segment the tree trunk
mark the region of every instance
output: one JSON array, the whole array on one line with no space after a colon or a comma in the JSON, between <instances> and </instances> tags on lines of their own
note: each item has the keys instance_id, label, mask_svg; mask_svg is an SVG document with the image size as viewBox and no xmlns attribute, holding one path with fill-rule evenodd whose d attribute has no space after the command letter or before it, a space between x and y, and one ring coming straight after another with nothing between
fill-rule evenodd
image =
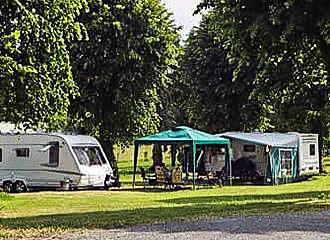
<instances>
[{"instance_id":1,"label":"tree trunk","mask_svg":"<svg viewBox=\"0 0 330 240\"><path fill-rule=\"evenodd\" d=\"M323 150L322 152L323 148L323 133L321 134L319 134L319 149L318 147L319 155L319 170L321 174L324 170L323 169L323 155L322 157Z\"/></svg>"},{"instance_id":2,"label":"tree trunk","mask_svg":"<svg viewBox=\"0 0 330 240\"><path fill-rule=\"evenodd\" d=\"M162 149L160 144L154 144L152 154L153 162L153 166L159 166L161 165L163 161L162 156Z\"/></svg>"},{"instance_id":3,"label":"tree trunk","mask_svg":"<svg viewBox=\"0 0 330 240\"><path fill-rule=\"evenodd\" d=\"M114 177L118 179L119 181L119 173L118 169L117 160L114 151L114 145L107 136L106 132L100 129L100 141L101 145L112 168L113 169Z\"/></svg>"},{"instance_id":4,"label":"tree trunk","mask_svg":"<svg viewBox=\"0 0 330 240\"><path fill-rule=\"evenodd\" d=\"M311 125L311 129L312 133L317 133L318 135L318 142L319 148L318 146L319 160L319 170L321 174L323 171L322 154L323 144L324 130L322 126L322 118L321 120L319 116L318 118L313 121L312 121Z\"/></svg>"},{"instance_id":5,"label":"tree trunk","mask_svg":"<svg viewBox=\"0 0 330 240\"><path fill-rule=\"evenodd\" d=\"M240 111L240 105L238 99L237 101L238 96L234 95L230 97L233 99L233 100L230 107L229 114L229 120L228 118L229 126L229 131L240 131L241 129L240 124L241 120Z\"/></svg>"}]
</instances>

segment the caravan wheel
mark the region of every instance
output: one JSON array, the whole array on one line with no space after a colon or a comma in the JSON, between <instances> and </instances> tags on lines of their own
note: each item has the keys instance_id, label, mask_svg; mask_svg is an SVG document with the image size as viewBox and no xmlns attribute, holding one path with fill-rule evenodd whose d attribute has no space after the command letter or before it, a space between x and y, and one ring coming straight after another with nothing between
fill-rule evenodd
<instances>
[{"instance_id":1,"label":"caravan wheel","mask_svg":"<svg viewBox=\"0 0 330 240\"><path fill-rule=\"evenodd\" d=\"M16 193L20 193L25 192L27 188L26 188L25 184L21 181L19 181L15 182L15 184L14 189Z\"/></svg>"},{"instance_id":2,"label":"caravan wheel","mask_svg":"<svg viewBox=\"0 0 330 240\"><path fill-rule=\"evenodd\" d=\"M3 191L7 193L12 193L13 191L13 183L11 181L7 181L3 183Z\"/></svg>"}]
</instances>

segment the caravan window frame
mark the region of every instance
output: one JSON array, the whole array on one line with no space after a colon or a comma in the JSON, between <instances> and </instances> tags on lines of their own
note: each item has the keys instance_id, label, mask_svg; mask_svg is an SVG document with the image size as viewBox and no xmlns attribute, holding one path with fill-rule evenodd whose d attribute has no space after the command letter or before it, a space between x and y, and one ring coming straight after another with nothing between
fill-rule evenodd
<instances>
[{"instance_id":1,"label":"caravan window frame","mask_svg":"<svg viewBox=\"0 0 330 240\"><path fill-rule=\"evenodd\" d=\"M256 150L257 148L255 144L244 144L243 147L243 152L248 153L256 153Z\"/></svg>"},{"instance_id":2,"label":"caravan window frame","mask_svg":"<svg viewBox=\"0 0 330 240\"><path fill-rule=\"evenodd\" d=\"M16 148L15 150L17 159L18 158L29 158L30 156L30 149L26 147L24 148Z\"/></svg>"},{"instance_id":3,"label":"caravan window frame","mask_svg":"<svg viewBox=\"0 0 330 240\"><path fill-rule=\"evenodd\" d=\"M75 155L80 165L91 166L101 165L101 166L108 163L101 149L101 147L97 146L73 146L72 148ZM94 153L92 152L95 151Z\"/></svg>"},{"instance_id":4,"label":"caravan window frame","mask_svg":"<svg viewBox=\"0 0 330 240\"><path fill-rule=\"evenodd\" d=\"M285 168L289 174L286 175L288 176L292 176L292 169L293 167L292 163L293 157L293 153L292 149L280 149L279 152L280 162L281 170L282 172ZM286 160L288 159L285 155L285 163L286 163L290 162L289 163L290 168L284 167L283 166L282 152L290 152L290 161Z\"/></svg>"},{"instance_id":5,"label":"caravan window frame","mask_svg":"<svg viewBox=\"0 0 330 240\"><path fill-rule=\"evenodd\" d=\"M60 166L59 165L59 158L60 160L59 156L60 154L59 147L60 149L60 144L57 140L56 142L50 142L50 146L51 146L49 150L49 166L54 167Z\"/></svg>"},{"instance_id":6,"label":"caravan window frame","mask_svg":"<svg viewBox=\"0 0 330 240\"><path fill-rule=\"evenodd\" d=\"M309 145L309 156L316 156L316 144L314 143L310 144ZM311 147L313 147L313 151L312 148Z\"/></svg>"}]
</instances>

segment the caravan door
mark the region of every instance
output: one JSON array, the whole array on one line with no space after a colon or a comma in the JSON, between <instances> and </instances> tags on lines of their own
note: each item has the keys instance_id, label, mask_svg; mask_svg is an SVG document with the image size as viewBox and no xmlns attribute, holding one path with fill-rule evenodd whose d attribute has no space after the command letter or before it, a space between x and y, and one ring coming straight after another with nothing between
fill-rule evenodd
<instances>
[{"instance_id":1,"label":"caravan door","mask_svg":"<svg viewBox=\"0 0 330 240\"><path fill-rule=\"evenodd\" d=\"M63 179L61 174L59 170L60 157L59 148L59 142L57 141L52 141L54 142L50 142L45 145L41 145L39 149L35 152L40 156L38 158L40 162L41 171L40 176L44 176L41 184L39 185L42 187L59 187L62 180Z\"/></svg>"},{"instance_id":2,"label":"caravan door","mask_svg":"<svg viewBox=\"0 0 330 240\"><path fill-rule=\"evenodd\" d=\"M311 175L318 174L319 172L319 162L318 141L318 135L316 134L300 134L299 139L299 148L300 157L299 155L300 161L299 167L300 169L300 175Z\"/></svg>"}]
</instances>

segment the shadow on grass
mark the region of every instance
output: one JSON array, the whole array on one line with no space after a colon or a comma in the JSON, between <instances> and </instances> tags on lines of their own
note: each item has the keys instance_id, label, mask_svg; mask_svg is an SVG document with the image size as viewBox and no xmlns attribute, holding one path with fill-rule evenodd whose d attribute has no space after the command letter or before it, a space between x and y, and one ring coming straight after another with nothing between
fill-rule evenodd
<instances>
[{"instance_id":1,"label":"shadow on grass","mask_svg":"<svg viewBox=\"0 0 330 240\"><path fill-rule=\"evenodd\" d=\"M320 198L320 199L324 196L330 196L330 191L314 191L310 192L289 193L283 194L253 194L249 195L229 196L212 196L190 197L185 197L172 199L160 200L160 202L176 204L197 204L205 202L211 203L232 202L255 201L268 201L289 200L293 200L300 199L311 200Z\"/></svg>"},{"instance_id":2,"label":"shadow on grass","mask_svg":"<svg viewBox=\"0 0 330 240\"><path fill-rule=\"evenodd\" d=\"M165 189L165 187L161 185L153 187L154 186L148 186L145 188L143 188L143 185L136 185L139 186L134 188L130 187L113 188L109 191L118 192L122 191L125 192L129 191L132 192L159 192L157 193L165 192L169 192L185 190L192 190L192 187L190 186L181 186L173 187L171 188L167 186Z\"/></svg>"},{"instance_id":3,"label":"shadow on grass","mask_svg":"<svg viewBox=\"0 0 330 240\"><path fill-rule=\"evenodd\" d=\"M199 197L191 197L168 200L160 200L164 205L160 207L138 208L130 210L96 211L92 212L61 214L11 218L0 218L0 224L2 228L12 230L23 230L50 228L59 229L106 229L115 228L142 223L150 223L172 221L178 221L172 224L172 228L166 229L160 225L148 228L149 229L144 231L178 232L193 231L220 231L234 233L238 232L236 225L240 224L243 226L239 231L262 234L267 232L271 232L276 229L282 231L308 231L330 233L330 213L324 217L321 213L318 217L307 217L306 221L299 225L292 224L295 218L286 220L282 222L274 224L269 223L269 218L265 220L267 227L255 228L251 219L251 227L247 227L245 220L239 217L232 217L228 219L220 220L215 226L207 227L205 229L193 226L198 226L198 222L190 222L190 227L184 228L180 228L180 221L184 220L199 219L204 219L212 217L238 216L245 215L265 215L269 214L318 210L329 210L329 203L322 204L311 201L307 198L317 198L319 192L306 192L289 194L256 196L255 195L237 196L221 196ZM284 202L271 202L278 199L291 199L290 201ZM271 200L266 203L265 200ZM250 221L248 217L246 221Z\"/></svg>"}]
</instances>

